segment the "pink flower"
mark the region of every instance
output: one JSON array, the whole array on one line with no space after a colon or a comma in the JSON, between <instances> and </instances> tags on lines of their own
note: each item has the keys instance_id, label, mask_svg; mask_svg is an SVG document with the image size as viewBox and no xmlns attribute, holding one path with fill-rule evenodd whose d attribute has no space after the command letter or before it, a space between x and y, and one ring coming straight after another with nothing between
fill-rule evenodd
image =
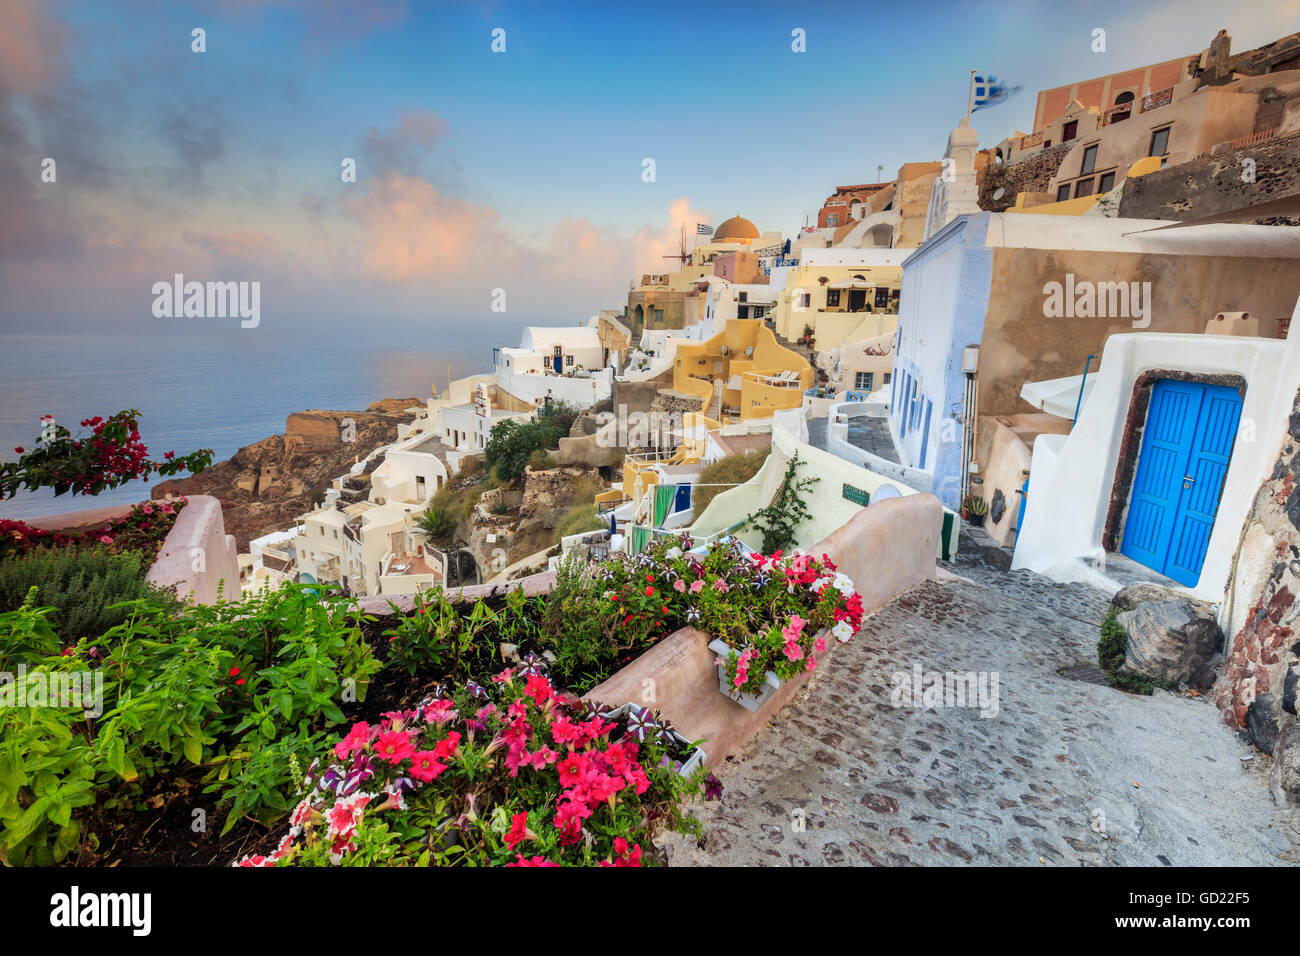
<instances>
[{"instance_id":1,"label":"pink flower","mask_svg":"<svg viewBox=\"0 0 1300 956\"><path fill-rule=\"evenodd\" d=\"M704 585L703 579L697 579L689 586L690 593L697 594L701 591Z\"/></svg>"},{"instance_id":2,"label":"pink flower","mask_svg":"<svg viewBox=\"0 0 1300 956\"><path fill-rule=\"evenodd\" d=\"M674 583L674 589L680 593L684 593L687 586L684 579L678 578Z\"/></svg>"},{"instance_id":3,"label":"pink flower","mask_svg":"<svg viewBox=\"0 0 1300 956\"><path fill-rule=\"evenodd\" d=\"M415 753L409 734L401 731L389 731L380 733L376 749L376 754L383 759L395 765L405 759L413 757Z\"/></svg>"},{"instance_id":4,"label":"pink flower","mask_svg":"<svg viewBox=\"0 0 1300 956\"><path fill-rule=\"evenodd\" d=\"M715 591L721 593L728 593L729 587L723 578L716 578L712 586Z\"/></svg>"},{"instance_id":5,"label":"pink flower","mask_svg":"<svg viewBox=\"0 0 1300 956\"><path fill-rule=\"evenodd\" d=\"M508 849L514 850L517 844L526 840L536 839L536 834L528 828L528 812L522 812L511 816L511 826L504 839Z\"/></svg>"},{"instance_id":6,"label":"pink flower","mask_svg":"<svg viewBox=\"0 0 1300 956\"><path fill-rule=\"evenodd\" d=\"M801 660L804 656L803 648L797 643L792 641L786 643L783 648L783 651L789 660L794 661Z\"/></svg>"},{"instance_id":7,"label":"pink flower","mask_svg":"<svg viewBox=\"0 0 1300 956\"><path fill-rule=\"evenodd\" d=\"M353 726L347 736L336 744L334 749L336 757L340 760L345 760L354 751L364 751L368 744L370 736L370 726L365 722L359 722Z\"/></svg>"},{"instance_id":8,"label":"pink flower","mask_svg":"<svg viewBox=\"0 0 1300 956\"><path fill-rule=\"evenodd\" d=\"M435 752L426 750L413 753L411 760L410 776L415 780L423 782L429 782L435 779L446 769L446 765L440 762Z\"/></svg>"},{"instance_id":9,"label":"pink flower","mask_svg":"<svg viewBox=\"0 0 1300 956\"><path fill-rule=\"evenodd\" d=\"M557 867L561 865L539 855L526 859L521 854L517 854L517 861L506 864L507 867Z\"/></svg>"},{"instance_id":10,"label":"pink flower","mask_svg":"<svg viewBox=\"0 0 1300 956\"><path fill-rule=\"evenodd\" d=\"M426 723L441 725L455 718L457 715L454 709L454 701L439 699L434 701L424 707L423 716Z\"/></svg>"}]
</instances>

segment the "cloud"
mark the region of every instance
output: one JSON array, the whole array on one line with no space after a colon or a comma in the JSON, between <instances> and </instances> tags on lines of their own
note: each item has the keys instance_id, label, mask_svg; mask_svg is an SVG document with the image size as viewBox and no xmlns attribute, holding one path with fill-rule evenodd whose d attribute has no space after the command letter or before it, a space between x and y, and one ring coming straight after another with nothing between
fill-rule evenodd
<instances>
[{"instance_id":1,"label":"cloud","mask_svg":"<svg viewBox=\"0 0 1300 956\"><path fill-rule=\"evenodd\" d=\"M66 37L66 30L59 22L42 17L40 7L41 0L0 0L0 70L0 96L13 93L31 97L37 97L62 70L60 60Z\"/></svg>"},{"instance_id":2,"label":"cloud","mask_svg":"<svg viewBox=\"0 0 1300 956\"><path fill-rule=\"evenodd\" d=\"M184 115L178 115L163 123L160 130L166 142L173 148L180 163L176 176L191 186L203 184L205 165L220 157L224 152L224 136L219 121L199 124Z\"/></svg>"},{"instance_id":3,"label":"cloud","mask_svg":"<svg viewBox=\"0 0 1300 956\"><path fill-rule=\"evenodd\" d=\"M369 128L362 147L362 155L369 165L370 171L384 173L395 171L410 175L417 173L437 142L446 132L448 124L430 110L404 111L397 127L389 133L381 132L373 127Z\"/></svg>"},{"instance_id":4,"label":"cloud","mask_svg":"<svg viewBox=\"0 0 1300 956\"><path fill-rule=\"evenodd\" d=\"M491 255L492 248L504 240L496 231L499 218L494 210L441 194L428 180L396 171L368 179L359 197L342 201L343 210L363 227L365 244L364 263L370 275L384 282L397 283L435 278L454 279L477 255Z\"/></svg>"}]
</instances>

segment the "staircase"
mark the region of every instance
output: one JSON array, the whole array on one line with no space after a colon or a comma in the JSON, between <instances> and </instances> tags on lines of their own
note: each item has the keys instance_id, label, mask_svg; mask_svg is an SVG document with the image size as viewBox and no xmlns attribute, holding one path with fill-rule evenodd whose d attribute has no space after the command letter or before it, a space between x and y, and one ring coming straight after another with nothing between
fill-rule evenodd
<instances>
[{"instance_id":1,"label":"staircase","mask_svg":"<svg viewBox=\"0 0 1300 956\"><path fill-rule=\"evenodd\" d=\"M714 393L713 398L704 413L709 418L715 421L721 421L721 412L724 389L724 383L720 380L714 381Z\"/></svg>"},{"instance_id":2,"label":"staircase","mask_svg":"<svg viewBox=\"0 0 1300 956\"><path fill-rule=\"evenodd\" d=\"M826 380L826 376L819 367L816 360L816 349L785 338L774 331L773 333L778 343L783 347L802 356L814 370L816 382L822 382Z\"/></svg>"}]
</instances>

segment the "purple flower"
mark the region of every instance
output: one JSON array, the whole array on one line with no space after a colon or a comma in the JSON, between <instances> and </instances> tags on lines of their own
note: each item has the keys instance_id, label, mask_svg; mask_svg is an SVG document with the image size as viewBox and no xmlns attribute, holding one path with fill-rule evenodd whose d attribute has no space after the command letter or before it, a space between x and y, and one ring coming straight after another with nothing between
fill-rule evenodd
<instances>
[{"instance_id":1,"label":"purple flower","mask_svg":"<svg viewBox=\"0 0 1300 956\"><path fill-rule=\"evenodd\" d=\"M722 792L722 785L720 780L713 774L709 774L705 782L705 796L706 800L715 800L720 799Z\"/></svg>"}]
</instances>

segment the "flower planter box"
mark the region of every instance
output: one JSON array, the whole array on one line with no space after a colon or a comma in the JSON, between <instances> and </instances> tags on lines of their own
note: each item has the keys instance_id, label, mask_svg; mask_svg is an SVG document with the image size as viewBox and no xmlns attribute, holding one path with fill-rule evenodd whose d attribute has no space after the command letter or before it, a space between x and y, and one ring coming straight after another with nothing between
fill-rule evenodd
<instances>
[{"instance_id":1,"label":"flower planter box","mask_svg":"<svg viewBox=\"0 0 1300 956\"><path fill-rule=\"evenodd\" d=\"M678 770L679 776L688 777L698 768L704 765L707 755L701 747L696 747L691 750L689 755ZM602 716L607 719L615 720L625 718L635 710L645 710L636 704L629 702L609 710L602 711ZM686 738L676 731L670 728L666 732L678 746L683 749L690 748L691 741Z\"/></svg>"},{"instance_id":2,"label":"flower planter box","mask_svg":"<svg viewBox=\"0 0 1300 956\"><path fill-rule=\"evenodd\" d=\"M775 673L767 671L762 691L758 694L746 694L737 692L728 680L725 667L720 663L717 668L720 692L749 711L756 712L782 685L782 681ZM707 647L725 661L735 650L720 639L713 639Z\"/></svg>"}]
</instances>

